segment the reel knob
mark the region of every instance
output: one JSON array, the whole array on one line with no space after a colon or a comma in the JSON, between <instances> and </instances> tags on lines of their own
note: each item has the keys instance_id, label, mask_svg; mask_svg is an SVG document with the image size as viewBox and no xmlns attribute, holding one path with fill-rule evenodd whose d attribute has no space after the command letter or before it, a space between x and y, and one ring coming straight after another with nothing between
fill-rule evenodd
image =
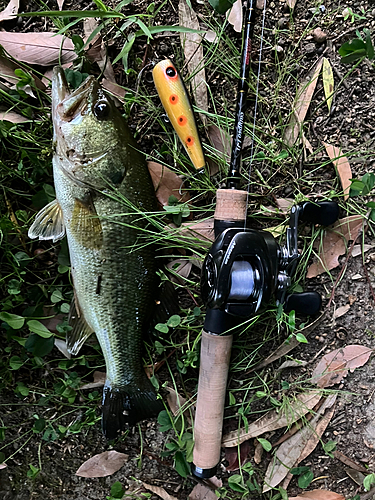
<instances>
[{"instance_id":1,"label":"reel knob","mask_svg":"<svg viewBox=\"0 0 375 500\"><path fill-rule=\"evenodd\" d=\"M337 203L332 201L324 201L322 202L313 203L311 202L307 202L301 205L301 210L299 214L299 219L303 221L321 225L326 226L333 224L337 220L339 216L339 207Z\"/></svg>"},{"instance_id":2,"label":"reel knob","mask_svg":"<svg viewBox=\"0 0 375 500\"><path fill-rule=\"evenodd\" d=\"M295 293L287 295L284 306L284 309L287 313L293 310L298 314L310 316L317 314L320 309L322 305L322 301L321 296L318 292L312 291L307 292Z\"/></svg>"}]
</instances>

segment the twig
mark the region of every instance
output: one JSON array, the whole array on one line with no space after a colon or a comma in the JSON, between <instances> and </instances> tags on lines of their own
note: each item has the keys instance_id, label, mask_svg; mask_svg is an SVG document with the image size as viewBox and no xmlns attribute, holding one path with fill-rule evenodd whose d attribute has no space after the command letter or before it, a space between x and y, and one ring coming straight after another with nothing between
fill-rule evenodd
<instances>
[{"instance_id":1,"label":"twig","mask_svg":"<svg viewBox=\"0 0 375 500\"><path fill-rule=\"evenodd\" d=\"M337 41L337 40L350 33L353 31L359 30L359 29L367 26L367 23L364 23L358 26L354 26L342 33L335 38L331 41L333 43Z\"/></svg>"},{"instance_id":2,"label":"twig","mask_svg":"<svg viewBox=\"0 0 375 500\"><path fill-rule=\"evenodd\" d=\"M363 268L366 279L369 286L370 290L374 303L375 303L375 293L372 285L370 279L367 269L365 265L364 261L362 261Z\"/></svg>"}]
</instances>

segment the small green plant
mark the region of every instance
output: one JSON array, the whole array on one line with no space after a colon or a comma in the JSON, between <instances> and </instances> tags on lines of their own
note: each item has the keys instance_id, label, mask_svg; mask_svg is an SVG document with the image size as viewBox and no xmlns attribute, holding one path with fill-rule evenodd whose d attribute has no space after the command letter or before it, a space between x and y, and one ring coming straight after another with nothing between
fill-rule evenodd
<instances>
[{"instance_id":1,"label":"small green plant","mask_svg":"<svg viewBox=\"0 0 375 500\"><path fill-rule=\"evenodd\" d=\"M364 36L360 34L358 30L356 32L357 38L343 44L339 49L339 53L341 57L341 62L347 64L359 61L366 56L370 60L374 60L374 47L373 43L371 39L371 34L369 30L365 29L364 32Z\"/></svg>"},{"instance_id":2,"label":"small green plant","mask_svg":"<svg viewBox=\"0 0 375 500\"><path fill-rule=\"evenodd\" d=\"M323 445L323 449L324 451L329 457L334 458L334 454L331 452L334 452L336 448L337 443L334 441L329 441Z\"/></svg>"},{"instance_id":3,"label":"small green plant","mask_svg":"<svg viewBox=\"0 0 375 500\"><path fill-rule=\"evenodd\" d=\"M125 494L125 490L123 489L122 484L118 481L111 486L111 489L110 496L106 496L106 499L109 500L118 500L123 498Z\"/></svg>"},{"instance_id":4,"label":"small green plant","mask_svg":"<svg viewBox=\"0 0 375 500\"><path fill-rule=\"evenodd\" d=\"M314 476L313 472L311 471L309 467L303 466L299 467L291 468L290 472L293 476L294 475L298 476L298 486L303 489L307 488L313 480Z\"/></svg>"},{"instance_id":5,"label":"small green plant","mask_svg":"<svg viewBox=\"0 0 375 500\"><path fill-rule=\"evenodd\" d=\"M364 488L366 491L370 491L371 487L375 484L375 474L373 473L371 473L364 478L363 483Z\"/></svg>"},{"instance_id":6,"label":"small green plant","mask_svg":"<svg viewBox=\"0 0 375 500\"><path fill-rule=\"evenodd\" d=\"M360 179L351 179L351 183L349 195L352 198L360 196L366 196L370 195L375 185L375 173L367 173ZM365 204L366 207L370 209L369 216L370 220L375 221L375 202L370 201Z\"/></svg>"},{"instance_id":7,"label":"small green plant","mask_svg":"<svg viewBox=\"0 0 375 500\"><path fill-rule=\"evenodd\" d=\"M367 18L363 15L358 14L353 11L352 8L348 7L346 7L343 12L344 20L347 20L349 17L351 23L354 23L356 19L361 20L365 19ZM362 14L365 14L365 11L363 7L361 9Z\"/></svg>"}]
</instances>

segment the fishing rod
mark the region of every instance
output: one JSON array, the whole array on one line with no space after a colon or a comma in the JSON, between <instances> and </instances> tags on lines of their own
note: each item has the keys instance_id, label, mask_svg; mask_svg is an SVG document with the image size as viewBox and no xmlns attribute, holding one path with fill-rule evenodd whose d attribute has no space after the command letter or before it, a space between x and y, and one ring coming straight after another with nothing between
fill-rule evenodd
<instances>
[{"instance_id":1,"label":"fishing rod","mask_svg":"<svg viewBox=\"0 0 375 500\"><path fill-rule=\"evenodd\" d=\"M247 216L249 185L242 189L240 172L251 57L251 48L255 22L255 0L247 0L243 41L231 157L226 188L217 190L214 223L215 240L203 263L201 281L201 297L207 309L202 334L200 357L200 366L194 427L194 444L192 471L195 476L202 478L215 476L220 457L224 407L233 336L240 326L259 313L274 299L277 305L281 304L286 312L293 310L308 315L315 315L321 307L321 296L315 291L287 294L300 256L297 245L297 229L299 220L325 225L332 224L338 217L338 205L333 202L306 202L292 207L286 238L286 246L281 246L269 232L254 230L247 227ZM171 122L197 171L201 171L205 163L196 124L186 89L172 61L164 59L153 68L154 81L161 100ZM250 184L251 165L254 157L255 128L266 5L264 0L252 133L252 137L248 175Z\"/></svg>"}]
</instances>

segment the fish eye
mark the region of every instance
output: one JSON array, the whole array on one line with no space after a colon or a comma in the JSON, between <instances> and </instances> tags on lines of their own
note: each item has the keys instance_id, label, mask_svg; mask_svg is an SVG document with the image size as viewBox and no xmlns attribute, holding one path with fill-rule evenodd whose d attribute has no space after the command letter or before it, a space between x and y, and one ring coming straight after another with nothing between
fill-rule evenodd
<instances>
[{"instance_id":1,"label":"fish eye","mask_svg":"<svg viewBox=\"0 0 375 500\"><path fill-rule=\"evenodd\" d=\"M98 101L94 106L93 110L95 117L99 120L104 120L108 117L110 112L110 108L109 104L105 101Z\"/></svg>"},{"instance_id":2,"label":"fish eye","mask_svg":"<svg viewBox=\"0 0 375 500\"><path fill-rule=\"evenodd\" d=\"M171 77L172 79L175 75L176 77L176 70L171 66L170 66L166 68L166 72L167 76Z\"/></svg>"}]
</instances>

